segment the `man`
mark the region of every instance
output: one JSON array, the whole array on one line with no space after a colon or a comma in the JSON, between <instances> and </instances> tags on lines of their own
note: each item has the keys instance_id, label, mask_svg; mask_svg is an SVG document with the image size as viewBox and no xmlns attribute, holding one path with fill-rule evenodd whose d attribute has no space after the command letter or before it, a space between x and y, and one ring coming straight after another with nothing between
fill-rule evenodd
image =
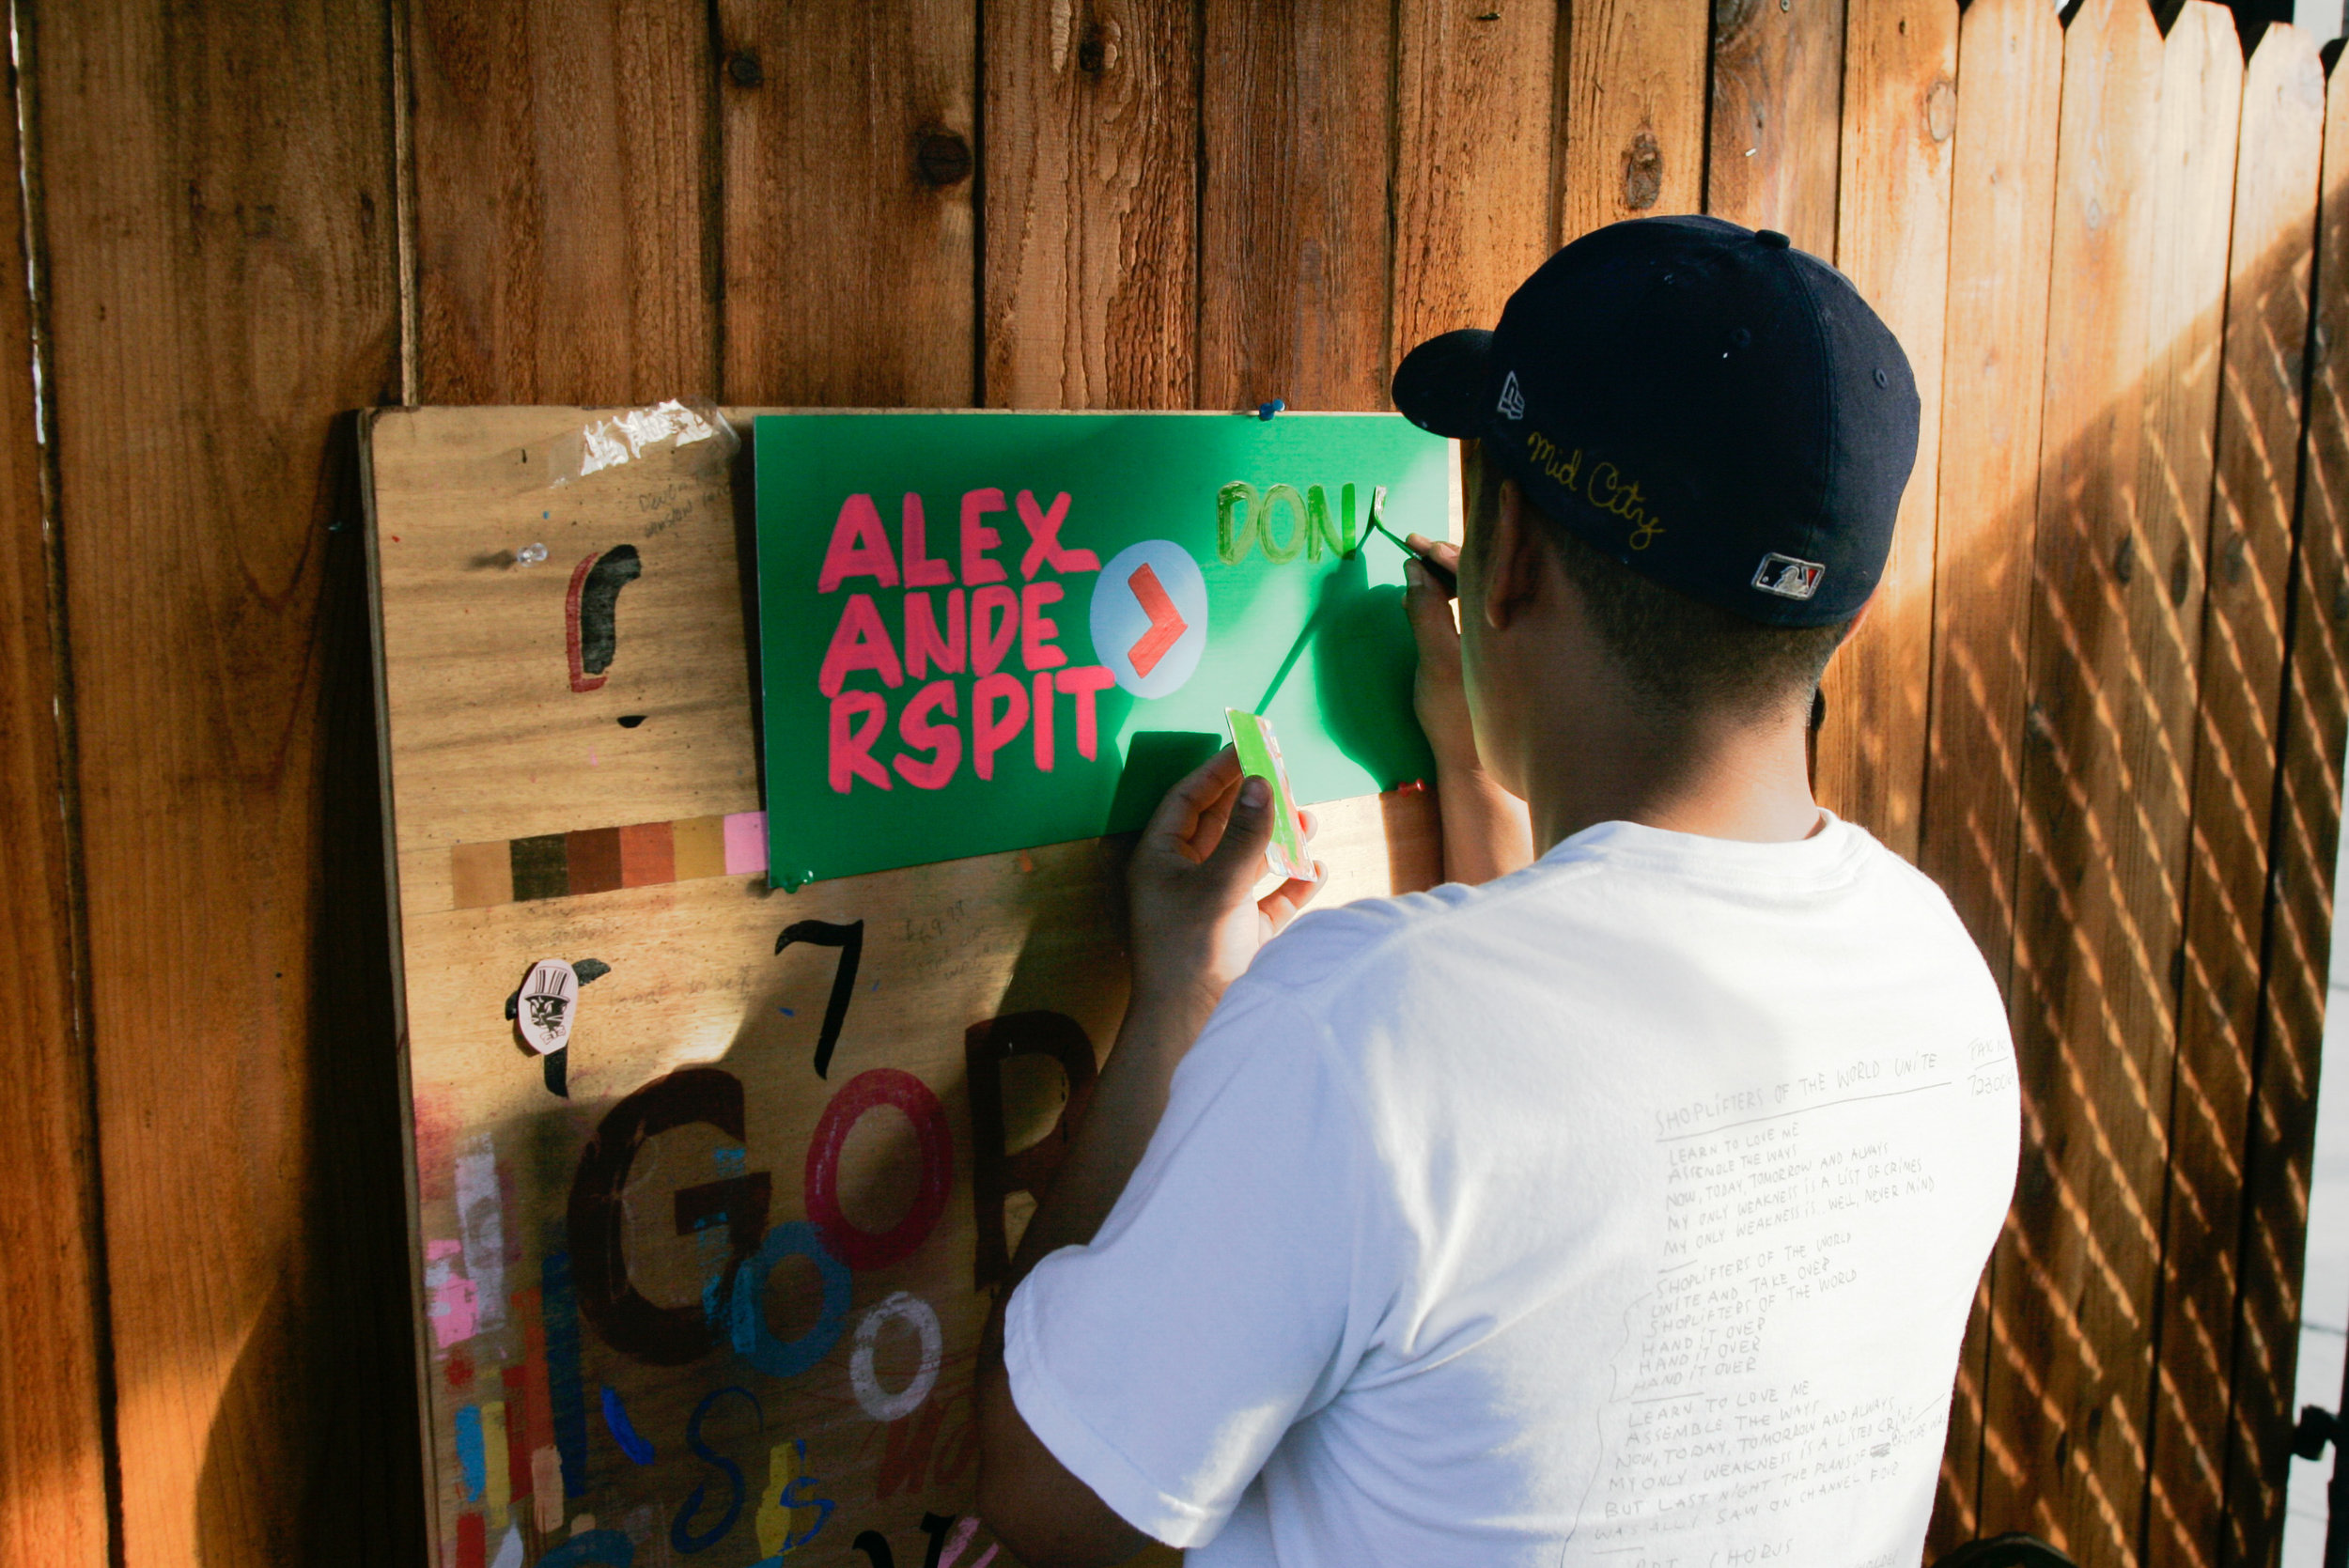
<instances>
[{"instance_id":1,"label":"man","mask_svg":"<svg viewBox=\"0 0 2349 1568\"><path fill-rule=\"evenodd\" d=\"M1175 788L1138 844L1131 872L1134 1000L1055 1187L1034 1218L981 1370L984 1516L1030 1568L1114 1562L1155 1537L1213 1564L1915 1564L1921 1556L1966 1311L2013 1186L2018 1114L2004 1008L1940 892L1870 837L1812 803L1804 741L1819 675L1879 578L1915 449L1918 400L1901 349L1841 274L1774 235L1702 218L1614 225L1559 252L1513 296L1496 333L1455 333L1419 347L1395 377L1397 407L1464 446L1470 522L1457 555L1458 619L1415 562L1408 604L1423 649L1419 708L1437 754L1450 885L1289 921L1311 883L1252 899L1270 808L1225 754Z\"/></svg>"}]
</instances>

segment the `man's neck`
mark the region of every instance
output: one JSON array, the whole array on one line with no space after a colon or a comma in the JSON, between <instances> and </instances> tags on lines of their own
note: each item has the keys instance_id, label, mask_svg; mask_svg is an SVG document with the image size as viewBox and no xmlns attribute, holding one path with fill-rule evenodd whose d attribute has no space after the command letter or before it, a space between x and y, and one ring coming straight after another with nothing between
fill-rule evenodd
<instances>
[{"instance_id":1,"label":"man's neck","mask_svg":"<svg viewBox=\"0 0 2349 1568\"><path fill-rule=\"evenodd\" d=\"M1665 733L1630 713L1585 715L1582 720L1540 739L1528 762L1527 794L1537 854L1601 821L1623 820L1692 835L1754 842L1785 842L1809 837L1823 820L1809 785L1804 726L1797 717L1766 724L1683 726Z\"/></svg>"}]
</instances>

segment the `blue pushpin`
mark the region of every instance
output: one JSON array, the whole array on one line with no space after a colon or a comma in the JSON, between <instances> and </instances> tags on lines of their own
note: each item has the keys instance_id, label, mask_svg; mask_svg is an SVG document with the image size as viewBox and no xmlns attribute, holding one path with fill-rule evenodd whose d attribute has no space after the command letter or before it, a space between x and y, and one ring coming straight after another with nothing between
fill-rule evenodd
<instances>
[{"instance_id":1,"label":"blue pushpin","mask_svg":"<svg viewBox=\"0 0 2349 1568\"><path fill-rule=\"evenodd\" d=\"M1270 422L1276 414L1283 411L1285 407L1284 401L1278 398L1260 404L1257 412L1259 420L1263 422Z\"/></svg>"}]
</instances>

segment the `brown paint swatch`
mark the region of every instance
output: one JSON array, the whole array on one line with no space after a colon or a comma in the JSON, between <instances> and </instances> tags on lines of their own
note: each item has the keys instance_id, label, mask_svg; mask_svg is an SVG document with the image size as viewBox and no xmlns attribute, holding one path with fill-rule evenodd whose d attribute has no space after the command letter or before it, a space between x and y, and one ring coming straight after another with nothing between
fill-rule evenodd
<instances>
[{"instance_id":1,"label":"brown paint swatch","mask_svg":"<svg viewBox=\"0 0 2349 1568\"><path fill-rule=\"evenodd\" d=\"M717 815L677 821L673 826L673 853L676 879L682 880L725 875L724 818Z\"/></svg>"},{"instance_id":2,"label":"brown paint swatch","mask_svg":"<svg viewBox=\"0 0 2349 1568\"><path fill-rule=\"evenodd\" d=\"M664 884L677 879L675 862L673 826L667 821L625 826L617 830L621 884L628 888Z\"/></svg>"},{"instance_id":3,"label":"brown paint swatch","mask_svg":"<svg viewBox=\"0 0 2349 1568\"><path fill-rule=\"evenodd\" d=\"M513 840L509 846L513 898L521 901L565 896L570 890L566 834L557 833Z\"/></svg>"},{"instance_id":4,"label":"brown paint swatch","mask_svg":"<svg viewBox=\"0 0 2349 1568\"><path fill-rule=\"evenodd\" d=\"M451 855L452 906L458 908L481 908L515 901L513 869L509 846L502 842L455 846Z\"/></svg>"},{"instance_id":5,"label":"brown paint swatch","mask_svg":"<svg viewBox=\"0 0 2349 1568\"><path fill-rule=\"evenodd\" d=\"M623 885L620 830L614 827L572 831L565 835L568 893L578 894L614 890Z\"/></svg>"}]
</instances>

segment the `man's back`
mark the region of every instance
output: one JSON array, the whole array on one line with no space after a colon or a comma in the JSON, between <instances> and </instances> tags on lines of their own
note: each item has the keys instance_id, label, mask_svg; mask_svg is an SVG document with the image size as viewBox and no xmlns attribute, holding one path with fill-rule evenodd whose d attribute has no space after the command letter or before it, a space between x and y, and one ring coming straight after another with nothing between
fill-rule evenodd
<instances>
[{"instance_id":1,"label":"man's back","mask_svg":"<svg viewBox=\"0 0 2349 1568\"><path fill-rule=\"evenodd\" d=\"M1096 1240L1039 1264L1006 1322L1012 1394L1031 1428L1126 1519L1212 1563L1914 1562L1930 1506L1963 1319L2013 1183L2017 1108L2003 1011L1988 975L1939 892L1858 830L1837 822L1800 843L1741 844L1610 822L1574 837L1514 877L1309 916L1263 954L1184 1062L1151 1148Z\"/></svg>"}]
</instances>

